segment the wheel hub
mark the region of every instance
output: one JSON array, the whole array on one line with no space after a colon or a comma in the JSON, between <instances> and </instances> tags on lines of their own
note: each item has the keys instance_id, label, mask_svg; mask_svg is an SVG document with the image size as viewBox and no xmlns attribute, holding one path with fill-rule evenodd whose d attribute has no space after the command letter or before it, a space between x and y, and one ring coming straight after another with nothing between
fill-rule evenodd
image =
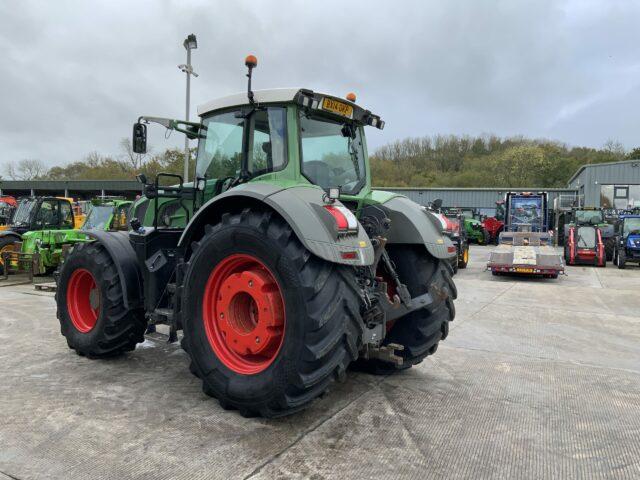
<instances>
[{"instance_id":1,"label":"wheel hub","mask_svg":"<svg viewBox=\"0 0 640 480\"><path fill-rule=\"evenodd\" d=\"M273 274L259 259L247 254L234 254L221 261L212 271L205 287L203 302L203 319L208 340L215 354L228 368L242 374L254 374L266 369L276 357L282 343L284 335L285 317L284 304L280 288Z\"/></svg>"},{"instance_id":2,"label":"wheel hub","mask_svg":"<svg viewBox=\"0 0 640 480\"><path fill-rule=\"evenodd\" d=\"M67 307L71 321L75 328L82 333L86 333L92 330L95 326L99 316L100 304L100 293L94 277L87 269L77 269L72 273L67 286Z\"/></svg>"},{"instance_id":3,"label":"wheel hub","mask_svg":"<svg viewBox=\"0 0 640 480\"><path fill-rule=\"evenodd\" d=\"M270 275L264 271L254 269L232 274L222 282L216 302L217 322L219 328L226 340L228 346L235 352L241 355L257 355L271 350L278 342L282 333L283 319L281 308L282 303L277 286Z\"/></svg>"}]
</instances>

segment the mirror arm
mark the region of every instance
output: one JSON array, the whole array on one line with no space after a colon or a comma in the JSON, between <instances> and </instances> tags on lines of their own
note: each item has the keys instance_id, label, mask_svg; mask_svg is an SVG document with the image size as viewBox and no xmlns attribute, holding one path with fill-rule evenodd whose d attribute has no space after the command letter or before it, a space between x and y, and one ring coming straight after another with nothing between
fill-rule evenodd
<instances>
[{"instance_id":1,"label":"mirror arm","mask_svg":"<svg viewBox=\"0 0 640 480\"><path fill-rule=\"evenodd\" d=\"M142 116L138 118L138 123L156 123L170 130L175 130L184 134L191 139L195 139L198 138L200 130L204 128L200 123L184 121L161 117Z\"/></svg>"}]
</instances>

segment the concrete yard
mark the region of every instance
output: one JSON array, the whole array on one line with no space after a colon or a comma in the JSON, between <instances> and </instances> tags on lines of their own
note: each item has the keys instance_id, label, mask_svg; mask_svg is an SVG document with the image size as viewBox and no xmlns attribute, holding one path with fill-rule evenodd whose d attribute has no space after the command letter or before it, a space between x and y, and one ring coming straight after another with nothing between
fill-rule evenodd
<instances>
[{"instance_id":1,"label":"concrete yard","mask_svg":"<svg viewBox=\"0 0 640 480\"><path fill-rule=\"evenodd\" d=\"M569 267L568 276L553 280L495 277L483 270L490 247L472 247L470 265L455 278L460 291L450 335L436 354L408 372L383 378L354 372L304 413L278 420L246 419L234 411L226 411L200 391L200 382L188 372L186 356L177 344L167 345L165 336L154 334L128 356L114 360L94 361L73 354L60 334L52 293L37 293L31 285L0 286L0 478L29 479L270 478L459 478L572 478L581 479L640 478L640 269Z\"/></svg>"}]
</instances>

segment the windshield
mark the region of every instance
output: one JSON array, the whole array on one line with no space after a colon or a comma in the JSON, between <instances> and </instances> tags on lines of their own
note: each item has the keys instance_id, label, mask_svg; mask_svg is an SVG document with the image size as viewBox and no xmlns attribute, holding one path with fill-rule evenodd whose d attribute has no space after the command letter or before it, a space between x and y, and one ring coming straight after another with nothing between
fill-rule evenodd
<instances>
[{"instance_id":1,"label":"windshield","mask_svg":"<svg viewBox=\"0 0 640 480\"><path fill-rule=\"evenodd\" d=\"M623 233L625 237L630 234L640 234L640 218L624 218L624 228Z\"/></svg>"},{"instance_id":2,"label":"windshield","mask_svg":"<svg viewBox=\"0 0 640 480\"><path fill-rule=\"evenodd\" d=\"M22 200L19 204L17 209L14 215L13 224L17 226L20 225L25 225L29 223L31 213L36 204L36 200Z\"/></svg>"},{"instance_id":3,"label":"windshield","mask_svg":"<svg viewBox=\"0 0 640 480\"><path fill-rule=\"evenodd\" d=\"M579 223L593 223L597 224L604 223L603 215L601 211L580 210L575 212L576 222Z\"/></svg>"},{"instance_id":4,"label":"windshield","mask_svg":"<svg viewBox=\"0 0 640 480\"><path fill-rule=\"evenodd\" d=\"M579 227L577 230L577 248L586 248L591 249L595 247L596 243L596 229L592 227Z\"/></svg>"},{"instance_id":5,"label":"windshield","mask_svg":"<svg viewBox=\"0 0 640 480\"><path fill-rule=\"evenodd\" d=\"M301 113L300 118L300 129L302 157L302 172L311 182L325 189L332 187L341 187L341 193L355 194L362 188L366 179L366 173L364 159L364 149L361 134L361 128L348 128L343 124L326 119L313 118ZM354 139L349 134L349 129L355 133Z\"/></svg>"},{"instance_id":6,"label":"windshield","mask_svg":"<svg viewBox=\"0 0 640 480\"><path fill-rule=\"evenodd\" d=\"M106 230L112 214L113 212L113 206L93 206L90 211L86 218L82 228L84 230Z\"/></svg>"},{"instance_id":7,"label":"windshield","mask_svg":"<svg viewBox=\"0 0 640 480\"><path fill-rule=\"evenodd\" d=\"M243 148L243 138L245 119L240 115L241 111L232 111L211 116L203 120L203 136L199 142L196 172L199 177L220 179L227 177L236 177L240 174ZM248 162L247 173L253 176L282 169L286 164L286 109L282 107L269 107L255 110L250 117L252 132L247 158Z\"/></svg>"}]
</instances>

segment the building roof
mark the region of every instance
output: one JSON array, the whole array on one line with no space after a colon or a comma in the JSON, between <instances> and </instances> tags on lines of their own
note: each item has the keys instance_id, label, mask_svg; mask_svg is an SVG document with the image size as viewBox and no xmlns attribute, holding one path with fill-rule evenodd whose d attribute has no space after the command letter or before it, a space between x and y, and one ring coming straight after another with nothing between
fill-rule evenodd
<instances>
[{"instance_id":1,"label":"building roof","mask_svg":"<svg viewBox=\"0 0 640 480\"><path fill-rule=\"evenodd\" d=\"M570 179L568 182L569 186L586 168L597 167L605 167L613 165L626 164L635 164L640 167L640 159L633 159L631 160L619 161L615 162L597 163L588 164L582 165Z\"/></svg>"}]
</instances>

